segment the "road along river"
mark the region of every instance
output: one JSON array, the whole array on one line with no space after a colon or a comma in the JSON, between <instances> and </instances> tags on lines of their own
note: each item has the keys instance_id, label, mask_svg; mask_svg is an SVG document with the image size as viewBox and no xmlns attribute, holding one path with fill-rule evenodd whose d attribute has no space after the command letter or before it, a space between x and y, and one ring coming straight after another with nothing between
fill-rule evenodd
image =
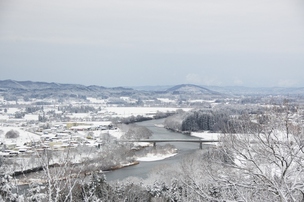
<instances>
[{"instance_id":1,"label":"road along river","mask_svg":"<svg viewBox=\"0 0 304 202\"><path fill-rule=\"evenodd\" d=\"M155 168L164 165L169 165L176 164L182 161L183 158L188 155L195 152L199 149L199 143L185 142L173 142L168 144L174 145L178 149L178 154L172 157L167 158L163 160L153 161L141 161L138 165L127 167L120 169L108 172L105 173L108 181L122 180L128 177L134 176L135 177L143 178L143 179L147 178L149 173ZM138 125L146 127L154 133L150 139L197 139L197 137L191 137L191 136L171 131L161 127L155 126L163 124L164 119L159 119L157 120L153 120L136 123ZM209 144L203 145L203 149L209 147ZM164 145L169 143L157 143L157 145Z\"/></svg>"}]
</instances>

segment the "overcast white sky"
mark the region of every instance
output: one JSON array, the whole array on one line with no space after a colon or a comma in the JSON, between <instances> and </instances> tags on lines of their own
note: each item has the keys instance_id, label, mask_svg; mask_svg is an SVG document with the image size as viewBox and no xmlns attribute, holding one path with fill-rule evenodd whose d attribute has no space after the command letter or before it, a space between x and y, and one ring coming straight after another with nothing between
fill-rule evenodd
<instances>
[{"instance_id":1,"label":"overcast white sky","mask_svg":"<svg viewBox=\"0 0 304 202\"><path fill-rule=\"evenodd\" d=\"M0 0L0 79L28 80L91 85L114 86L171 85L186 83L226 86L230 85L253 86L285 86L304 86L304 0L109 0L53 0L49 1L37 0Z\"/></svg>"}]
</instances>

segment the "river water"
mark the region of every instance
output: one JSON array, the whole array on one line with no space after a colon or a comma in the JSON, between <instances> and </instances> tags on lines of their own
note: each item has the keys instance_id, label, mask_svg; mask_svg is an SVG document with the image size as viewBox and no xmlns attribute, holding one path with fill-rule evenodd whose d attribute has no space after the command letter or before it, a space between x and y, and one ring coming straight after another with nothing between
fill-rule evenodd
<instances>
[{"instance_id":1,"label":"river water","mask_svg":"<svg viewBox=\"0 0 304 202\"><path fill-rule=\"evenodd\" d=\"M172 157L167 158L163 160L153 161L146 162L142 161L137 165L124 168L105 173L108 181L122 180L128 177L134 176L135 177L143 178L143 179L147 178L150 172L157 167L164 165L173 165L181 162L184 157L192 153L193 153L199 149L199 143L183 142L173 142L169 144L176 146L178 154ZM196 137L192 137L188 135L183 134L170 131L164 128L155 126L155 124L162 124L165 119L160 119L156 120L153 120L137 123L137 125L144 126L153 132L151 139L197 139ZM157 145L164 145L169 143L157 143ZM206 144L205 147L209 147Z\"/></svg>"}]
</instances>

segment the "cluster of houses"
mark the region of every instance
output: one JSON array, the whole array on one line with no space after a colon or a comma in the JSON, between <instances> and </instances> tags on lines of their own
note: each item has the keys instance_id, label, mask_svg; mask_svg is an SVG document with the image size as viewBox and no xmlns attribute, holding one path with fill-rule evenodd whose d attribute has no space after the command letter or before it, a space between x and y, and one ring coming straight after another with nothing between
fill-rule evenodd
<instances>
[{"instance_id":1,"label":"cluster of houses","mask_svg":"<svg viewBox=\"0 0 304 202\"><path fill-rule=\"evenodd\" d=\"M29 132L30 128L24 129L26 128L21 129L19 128L17 132L20 136L16 138L6 138L4 132L0 137L0 156L5 157L12 157L20 155L32 155L38 152L46 150L63 150L67 148L71 148L76 147L80 145L85 145L95 147L99 147L104 144L103 138L103 134L109 132L109 130L117 130L117 128L112 126L112 122L106 121L108 122L88 123L69 123L65 125L55 125L51 128L42 130L37 128ZM3 126L2 129L6 129Z\"/></svg>"},{"instance_id":2,"label":"cluster of houses","mask_svg":"<svg viewBox=\"0 0 304 202\"><path fill-rule=\"evenodd\" d=\"M6 101L4 97L0 96L0 157L5 156L30 155L37 151L43 151L47 149L56 150L63 150L72 147L76 147L80 145L97 146L104 144L103 134L116 129L109 120L115 120L119 122L118 118L142 115L152 117L160 111L165 112L168 110L174 111L176 109L160 108L154 108L149 106L159 102L170 103L167 99L155 99L143 101L146 108L142 107L121 107L127 104L132 106L140 100L127 97L122 97L115 99L103 99L87 98L87 100L70 100L66 102L62 102L54 99L25 99L21 98L14 101ZM14 129L19 131L19 137L15 139L5 139L8 128ZM82 106L89 111L73 111L73 109L82 109ZM124 105L116 105L119 100Z\"/></svg>"}]
</instances>

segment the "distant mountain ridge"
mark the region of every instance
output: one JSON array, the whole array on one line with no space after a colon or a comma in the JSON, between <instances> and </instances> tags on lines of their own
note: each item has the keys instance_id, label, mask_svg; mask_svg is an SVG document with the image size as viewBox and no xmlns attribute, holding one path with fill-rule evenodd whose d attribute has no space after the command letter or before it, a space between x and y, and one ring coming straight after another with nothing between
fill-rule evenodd
<instances>
[{"instance_id":1,"label":"distant mountain ridge","mask_svg":"<svg viewBox=\"0 0 304 202\"><path fill-rule=\"evenodd\" d=\"M88 86L77 84L65 84L55 83L26 81L4 80L0 80L0 92L3 93L15 95L36 97L40 97L44 98L45 97L76 96L100 96L102 97L106 96L110 96L113 94L122 96L125 95L130 95L136 93L136 91L130 88L117 87L111 88L107 88L102 86L92 85Z\"/></svg>"},{"instance_id":2,"label":"distant mountain ridge","mask_svg":"<svg viewBox=\"0 0 304 202\"><path fill-rule=\"evenodd\" d=\"M136 89L124 87L108 87L93 85L87 86L79 84L65 84L50 82L19 81L11 80L0 80L0 94L7 96L24 96L38 98L57 97L85 97L89 96L106 98L109 97L119 97L128 96L137 99L142 98L146 98L169 97L177 99L185 99L190 98L194 99L209 98L215 98L223 96L236 95L304 95L304 88L255 88L235 86L226 87L212 86L202 86L190 84L184 84L173 86L156 86L140 87L140 89Z\"/></svg>"},{"instance_id":3,"label":"distant mountain ridge","mask_svg":"<svg viewBox=\"0 0 304 202\"><path fill-rule=\"evenodd\" d=\"M56 88L60 88L65 89L78 87L79 88L86 88L97 89L95 88L101 89L105 89L105 87L101 86L96 86L94 85L88 86L77 84L63 84L51 82L51 83L46 82L42 82L24 81L6 80L0 80L0 88L26 89L31 90L43 89Z\"/></svg>"},{"instance_id":4,"label":"distant mountain ridge","mask_svg":"<svg viewBox=\"0 0 304 202\"><path fill-rule=\"evenodd\" d=\"M215 86L208 86L208 89L216 91L224 94L243 95L304 95L304 87L255 87L235 86L227 86L223 87Z\"/></svg>"},{"instance_id":5,"label":"distant mountain ridge","mask_svg":"<svg viewBox=\"0 0 304 202\"><path fill-rule=\"evenodd\" d=\"M199 95L197 94L214 95L219 95L220 93L207 89L207 88L196 85L190 84L180 84L182 85L177 85L168 89L167 88L167 92L170 92L174 94L192 94Z\"/></svg>"},{"instance_id":6,"label":"distant mountain ridge","mask_svg":"<svg viewBox=\"0 0 304 202\"><path fill-rule=\"evenodd\" d=\"M87 86L79 84L65 84L50 82L52 83L46 82L41 82L25 81L5 80L0 80L0 88L13 89L35 90L44 89L50 89L52 88L57 89L55 88L62 89L68 89L75 88L91 90L111 89L112 90L133 90L132 88L120 87L109 87L107 88L102 86L92 85Z\"/></svg>"},{"instance_id":7,"label":"distant mountain ridge","mask_svg":"<svg viewBox=\"0 0 304 202\"><path fill-rule=\"evenodd\" d=\"M213 97L217 97L222 94L200 86L189 84L183 84L171 87L167 86L168 88L163 87L159 86L158 90L136 90L131 88L121 87L113 87L109 88L101 86L93 85L88 86L77 84L65 84L50 82L52 83L44 82L23 81L7 80L0 80L0 94L7 96L12 96L16 97L23 96L35 98L60 98L65 97L84 98L89 96L92 97L100 97L104 98L115 97L120 97L127 96L136 99L144 98L145 99L155 99L159 97L169 97L173 99L186 98L191 98L200 99Z\"/></svg>"},{"instance_id":8,"label":"distant mountain ridge","mask_svg":"<svg viewBox=\"0 0 304 202\"><path fill-rule=\"evenodd\" d=\"M207 86L193 85L193 86L203 87L204 88L217 93L229 95L304 95L304 87L256 87L234 86ZM134 87L134 89L148 91L167 91L171 88L176 88L182 85L172 86L146 86ZM184 85L191 85L193 84L181 84Z\"/></svg>"}]
</instances>

